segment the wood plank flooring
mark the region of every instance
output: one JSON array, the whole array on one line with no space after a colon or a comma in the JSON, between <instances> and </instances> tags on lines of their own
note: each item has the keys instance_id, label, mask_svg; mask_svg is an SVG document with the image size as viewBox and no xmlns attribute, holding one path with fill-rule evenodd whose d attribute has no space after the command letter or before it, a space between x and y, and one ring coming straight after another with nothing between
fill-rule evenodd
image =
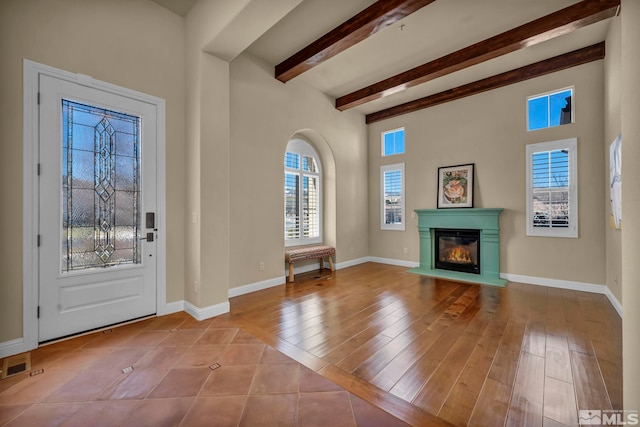
<instances>
[{"instance_id":1,"label":"wood plank flooring","mask_svg":"<svg viewBox=\"0 0 640 427\"><path fill-rule=\"evenodd\" d=\"M295 282L231 299L231 317L237 325L346 389L412 425L501 426L572 426L578 424L579 409L622 409L621 319L604 295L512 283L503 288L442 281L407 273L406 268L368 263L327 274L323 271L296 275Z\"/></svg>"}]
</instances>

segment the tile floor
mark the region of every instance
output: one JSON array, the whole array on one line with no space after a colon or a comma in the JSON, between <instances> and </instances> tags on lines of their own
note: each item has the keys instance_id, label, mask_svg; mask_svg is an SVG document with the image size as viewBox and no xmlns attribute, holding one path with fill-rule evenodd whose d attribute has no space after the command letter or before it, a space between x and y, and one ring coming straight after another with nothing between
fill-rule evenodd
<instances>
[{"instance_id":1,"label":"tile floor","mask_svg":"<svg viewBox=\"0 0 640 427\"><path fill-rule=\"evenodd\" d=\"M184 312L150 319L111 329L105 333L99 332L44 346L31 352L32 363L31 372L43 369L43 373L33 376L23 373L0 381L0 426L65 426L109 426L208 426L324 426L407 426L403 422L328 381L321 376L233 325L227 315L199 322ZM131 366L133 370L123 374L123 369ZM220 367L210 369L216 362Z\"/></svg>"}]
</instances>

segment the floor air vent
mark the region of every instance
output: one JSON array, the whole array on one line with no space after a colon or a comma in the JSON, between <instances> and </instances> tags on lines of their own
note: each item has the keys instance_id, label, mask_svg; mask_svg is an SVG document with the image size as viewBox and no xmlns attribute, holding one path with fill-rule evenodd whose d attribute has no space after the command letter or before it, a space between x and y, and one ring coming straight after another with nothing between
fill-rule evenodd
<instances>
[{"instance_id":1,"label":"floor air vent","mask_svg":"<svg viewBox=\"0 0 640 427\"><path fill-rule=\"evenodd\" d=\"M2 367L2 374L0 379L4 379L21 373L26 372L31 370L31 362L30 353L27 353L9 357L4 360Z\"/></svg>"}]
</instances>

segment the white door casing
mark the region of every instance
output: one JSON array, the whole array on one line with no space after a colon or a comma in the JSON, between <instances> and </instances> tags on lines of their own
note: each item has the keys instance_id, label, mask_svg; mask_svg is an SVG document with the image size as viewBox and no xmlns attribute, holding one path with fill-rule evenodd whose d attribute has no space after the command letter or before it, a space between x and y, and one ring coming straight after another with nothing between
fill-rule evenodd
<instances>
[{"instance_id":1,"label":"white door casing","mask_svg":"<svg viewBox=\"0 0 640 427\"><path fill-rule=\"evenodd\" d=\"M64 72L25 60L24 128L25 132L24 262L24 350L35 348L39 342L154 313L163 314L167 313L165 267L166 252L165 235L165 171L164 100L94 80L87 76ZM139 240L139 262L105 267L66 271L63 265L62 202L62 99L141 117L140 207L139 238L146 237L148 232L154 235L154 242ZM146 229L145 212L155 212L154 228ZM36 317L40 305L40 320Z\"/></svg>"}]
</instances>

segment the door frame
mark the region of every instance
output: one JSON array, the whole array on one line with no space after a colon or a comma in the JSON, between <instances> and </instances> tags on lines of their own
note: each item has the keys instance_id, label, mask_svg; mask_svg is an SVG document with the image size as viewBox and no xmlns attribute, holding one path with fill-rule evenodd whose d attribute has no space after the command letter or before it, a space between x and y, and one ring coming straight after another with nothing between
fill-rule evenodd
<instances>
[{"instance_id":1,"label":"door frame","mask_svg":"<svg viewBox=\"0 0 640 427\"><path fill-rule=\"evenodd\" d=\"M166 111L165 100L160 98L97 80L89 76L65 71L24 59L23 64L23 344L23 352L37 348L39 343L38 321L39 269L38 235L39 231L39 182L38 178L39 156L39 106L38 102L39 92L39 76L43 74L70 82L152 104L156 106L157 116L156 124L157 128L156 154L157 172L157 199L156 222L160 238L157 241L156 315L168 314L173 311L166 302L166 138L165 133Z\"/></svg>"}]
</instances>

